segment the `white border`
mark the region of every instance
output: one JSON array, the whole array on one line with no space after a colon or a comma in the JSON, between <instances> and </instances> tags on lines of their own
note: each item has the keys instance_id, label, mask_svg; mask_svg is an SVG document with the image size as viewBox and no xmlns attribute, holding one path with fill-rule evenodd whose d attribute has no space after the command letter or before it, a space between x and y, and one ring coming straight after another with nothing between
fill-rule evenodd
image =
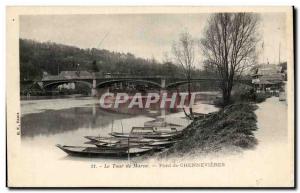
<instances>
[{"instance_id":1,"label":"white border","mask_svg":"<svg viewBox=\"0 0 300 193\"><path fill-rule=\"evenodd\" d=\"M199 2L188 0L182 1L184 0L133 0L129 1L115 0L104 0L100 1L96 0L83 0L85 1L75 0L70 1L62 0L41 1L37 0L28 0L25 2L21 0L1 0L1 5L0 14L1 18L0 22L1 26L0 33L1 31L0 58L1 62L0 69L0 79L1 77L0 86L1 91L0 94L1 101L0 103L1 107L0 113L1 113L0 117L1 121L0 144L0 192L6 192L10 191L5 187L6 172L5 153L5 121L5 87L6 83L5 68L6 63L5 58L5 51L6 53L5 44L6 37L5 30L6 32L5 23L5 7L11 5L53 5L158 5L182 5L215 6L220 6L224 5L229 6L235 5L240 6L269 5L295 5L298 9L300 6L300 0L256 0L246 1L232 0L228 1L214 0L206 0ZM43 190L29 190L25 192L40 192ZM60 190L51 190L48 192L63 192ZM296 18L297 26L299 26L299 19ZM299 48L295 55L299 55ZM295 85L297 85L297 90L299 90L299 83ZM298 45L299 38L297 38L297 42L294 42ZM300 71L297 67L297 73L299 74ZM79 190L78 192L86 192L83 190ZM299 113L296 119L300 118ZM111 192L109 191L103 190L101 191L106 192ZM297 153L299 156L299 147ZM215 192L214 190L209 192ZM298 133L298 138L299 136L299 130ZM298 31L297 29L294 30Z\"/></svg>"}]
</instances>

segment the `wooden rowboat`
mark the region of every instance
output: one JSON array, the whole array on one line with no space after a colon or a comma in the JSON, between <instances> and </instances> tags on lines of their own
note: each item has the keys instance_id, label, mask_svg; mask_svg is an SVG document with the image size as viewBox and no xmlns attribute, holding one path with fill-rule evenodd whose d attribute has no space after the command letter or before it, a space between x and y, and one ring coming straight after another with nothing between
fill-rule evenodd
<instances>
[{"instance_id":1,"label":"wooden rowboat","mask_svg":"<svg viewBox=\"0 0 300 193\"><path fill-rule=\"evenodd\" d=\"M103 142L93 142L89 143L92 144L98 147L103 148L120 148L137 147L145 146L149 147L153 147L160 148L158 147L165 148L170 147L176 143L176 141L159 141L151 142L144 144L146 143L141 144L136 142L128 142L124 141L114 142L107 142L101 141Z\"/></svg>"},{"instance_id":2,"label":"wooden rowboat","mask_svg":"<svg viewBox=\"0 0 300 193\"><path fill-rule=\"evenodd\" d=\"M128 138L124 137L123 138L121 137L115 138L117 137L108 137L90 136L85 136L85 138L93 142L101 142L114 143L121 142L128 143ZM163 141L160 139L149 139L138 137L135 138L133 137L129 139L131 144L132 141L132 143L147 144L151 142L156 142Z\"/></svg>"},{"instance_id":3,"label":"wooden rowboat","mask_svg":"<svg viewBox=\"0 0 300 193\"><path fill-rule=\"evenodd\" d=\"M175 129L172 130L167 132L168 131L162 131L156 130L152 127L133 127L130 133L127 133L113 132L109 134L111 135L118 138L138 138L157 139L172 139L181 137L183 133L181 132L183 131L178 131Z\"/></svg>"},{"instance_id":4,"label":"wooden rowboat","mask_svg":"<svg viewBox=\"0 0 300 193\"><path fill-rule=\"evenodd\" d=\"M71 146L61 145L57 144L56 146L68 154L72 156L87 157L97 157L116 158L123 158L128 156L133 157L140 156L154 151L154 149L149 147L134 147L123 149L113 148L115 149L107 148L90 147L76 146Z\"/></svg>"}]
</instances>

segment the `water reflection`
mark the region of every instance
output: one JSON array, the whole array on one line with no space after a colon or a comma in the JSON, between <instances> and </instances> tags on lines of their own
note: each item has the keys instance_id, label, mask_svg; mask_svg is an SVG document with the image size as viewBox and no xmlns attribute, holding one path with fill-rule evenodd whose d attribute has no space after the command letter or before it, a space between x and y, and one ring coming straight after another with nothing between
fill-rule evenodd
<instances>
[{"instance_id":1,"label":"water reflection","mask_svg":"<svg viewBox=\"0 0 300 193\"><path fill-rule=\"evenodd\" d=\"M21 119L22 127L21 131L21 135L27 137L33 137L36 135L51 135L65 132L67 131L76 130L80 128L98 129L106 126L111 124L112 120L116 120L129 118L135 115L129 114L111 113L107 111L104 111L94 105L93 107L78 107L66 109L58 110L47 110L43 112L39 113L24 115Z\"/></svg>"}]
</instances>

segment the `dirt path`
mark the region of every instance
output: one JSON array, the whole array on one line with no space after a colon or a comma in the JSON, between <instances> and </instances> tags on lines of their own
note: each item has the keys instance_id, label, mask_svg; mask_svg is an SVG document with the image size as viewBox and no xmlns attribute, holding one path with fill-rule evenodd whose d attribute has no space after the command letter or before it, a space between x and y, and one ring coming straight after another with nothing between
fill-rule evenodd
<instances>
[{"instance_id":1,"label":"dirt path","mask_svg":"<svg viewBox=\"0 0 300 193\"><path fill-rule=\"evenodd\" d=\"M238 167L243 168L245 177L251 179L255 182L255 186L289 186L293 183L292 181L293 171L292 167L293 157L290 157L287 138L288 131L287 120L287 106L285 101L281 102L278 97L273 97L258 105L259 108L255 111L257 118L257 125L258 129L255 133L255 136L258 140L258 144L255 149L245 151L239 160L230 160Z\"/></svg>"},{"instance_id":2,"label":"dirt path","mask_svg":"<svg viewBox=\"0 0 300 193\"><path fill-rule=\"evenodd\" d=\"M286 143L287 139L287 106L285 101L279 101L278 97L271 97L273 98L268 98L264 103L258 104L258 108L255 112L257 116L257 123L258 129L255 133L256 138L258 139L259 143L257 148L262 148L266 145L277 143Z\"/></svg>"}]
</instances>

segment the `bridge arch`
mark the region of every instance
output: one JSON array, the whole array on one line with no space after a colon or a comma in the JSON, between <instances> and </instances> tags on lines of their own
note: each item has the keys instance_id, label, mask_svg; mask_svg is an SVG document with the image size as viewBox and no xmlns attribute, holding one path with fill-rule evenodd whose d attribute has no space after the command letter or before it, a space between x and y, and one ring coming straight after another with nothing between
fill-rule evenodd
<instances>
[{"instance_id":1,"label":"bridge arch","mask_svg":"<svg viewBox=\"0 0 300 193\"><path fill-rule=\"evenodd\" d=\"M154 86L158 88L162 88L160 84L156 82L147 80L139 79L120 79L116 80L110 80L98 83L96 86L96 88L101 88L115 83L128 82L133 83L131 82L136 83L146 83L150 85Z\"/></svg>"},{"instance_id":2,"label":"bridge arch","mask_svg":"<svg viewBox=\"0 0 300 193\"><path fill-rule=\"evenodd\" d=\"M184 81L179 81L171 83L167 85L166 86L167 89L176 88L178 86L184 85L188 84L188 81L186 80L182 80ZM190 83L195 83L212 82L216 83L221 81L219 80L200 80L194 79L196 80L190 80Z\"/></svg>"},{"instance_id":3,"label":"bridge arch","mask_svg":"<svg viewBox=\"0 0 300 193\"><path fill-rule=\"evenodd\" d=\"M179 81L171 83L167 85L166 86L167 89L176 88L178 86L184 85L188 84L188 81L186 80L182 81ZM202 79L193 79L189 81L192 83L211 82L215 83L219 83L223 80L217 79L212 79L208 80ZM253 86L251 81L245 80L237 80L236 83L239 84L243 84L251 86Z\"/></svg>"},{"instance_id":4,"label":"bridge arch","mask_svg":"<svg viewBox=\"0 0 300 193\"><path fill-rule=\"evenodd\" d=\"M45 89L54 88L52 87L57 86L68 83L81 83L89 87L90 88L92 88L92 83L91 83L87 81L77 80L59 80L61 81L57 81L45 84L44 86L43 84L43 88Z\"/></svg>"}]
</instances>

